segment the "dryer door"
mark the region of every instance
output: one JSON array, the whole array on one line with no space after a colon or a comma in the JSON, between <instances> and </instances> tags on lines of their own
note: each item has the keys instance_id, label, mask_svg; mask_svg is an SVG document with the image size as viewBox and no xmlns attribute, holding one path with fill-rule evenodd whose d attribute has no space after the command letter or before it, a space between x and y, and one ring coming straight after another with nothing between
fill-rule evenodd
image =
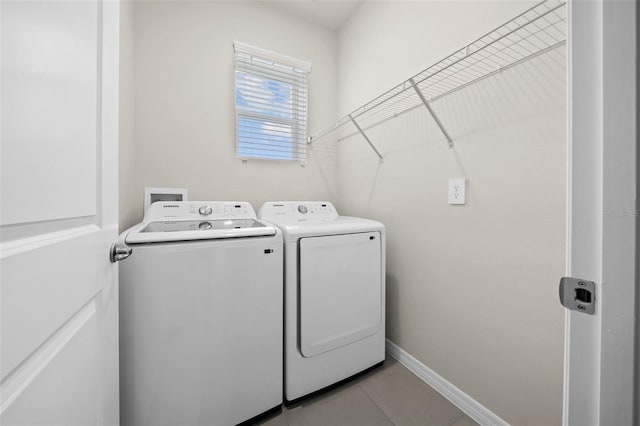
<instances>
[{"instance_id":1,"label":"dryer door","mask_svg":"<svg viewBox=\"0 0 640 426\"><path fill-rule=\"evenodd\" d=\"M375 334L380 327L382 311L381 238L378 232L304 238L300 240L299 314L300 328L300 349L304 357L312 357L362 339Z\"/></svg>"}]
</instances>

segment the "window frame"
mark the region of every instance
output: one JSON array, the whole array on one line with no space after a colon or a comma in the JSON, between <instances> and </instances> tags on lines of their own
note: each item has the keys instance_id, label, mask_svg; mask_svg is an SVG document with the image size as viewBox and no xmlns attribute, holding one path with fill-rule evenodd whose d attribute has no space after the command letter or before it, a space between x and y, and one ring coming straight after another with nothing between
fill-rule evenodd
<instances>
[{"instance_id":1,"label":"window frame","mask_svg":"<svg viewBox=\"0 0 640 426\"><path fill-rule=\"evenodd\" d=\"M306 163L306 147L308 140L308 75L311 70L311 63L236 41L234 45L235 58L234 75L234 86L236 157L245 161L249 159L284 161L288 162L295 161ZM246 135L247 126L241 123L242 119L259 123L265 126L271 124L276 127L274 133L288 128L289 140L270 146L268 133L257 134L254 140L254 150L266 149L263 153L248 153L251 136ZM261 88L251 89L248 80L253 77L257 82L256 86L266 87L272 82L285 88L284 92L289 91L288 102L267 105L270 101L256 103L264 105L264 111L255 111L256 105L250 105L251 101L256 99ZM244 108L238 102L243 91L243 98L247 103ZM290 155L277 154L288 152L279 148L288 147ZM290 117L279 116L283 110L283 115L290 114ZM272 96L278 96L278 87ZM239 74L245 75L239 79ZM278 74L283 75L280 80Z\"/></svg>"}]
</instances>

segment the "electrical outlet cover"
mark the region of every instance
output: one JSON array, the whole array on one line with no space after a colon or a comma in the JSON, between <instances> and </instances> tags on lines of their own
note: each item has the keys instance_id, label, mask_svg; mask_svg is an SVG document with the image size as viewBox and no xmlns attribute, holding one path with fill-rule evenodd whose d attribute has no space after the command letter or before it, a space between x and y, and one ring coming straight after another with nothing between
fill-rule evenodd
<instances>
[{"instance_id":1,"label":"electrical outlet cover","mask_svg":"<svg viewBox=\"0 0 640 426\"><path fill-rule=\"evenodd\" d=\"M458 205L465 204L466 181L465 178L454 178L448 180L448 203Z\"/></svg>"}]
</instances>

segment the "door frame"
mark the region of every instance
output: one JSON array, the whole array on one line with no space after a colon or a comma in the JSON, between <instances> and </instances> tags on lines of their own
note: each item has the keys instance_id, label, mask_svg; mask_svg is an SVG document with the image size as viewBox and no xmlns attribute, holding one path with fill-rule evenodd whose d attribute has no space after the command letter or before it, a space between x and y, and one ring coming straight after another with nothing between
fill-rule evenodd
<instances>
[{"instance_id":1,"label":"door frame","mask_svg":"<svg viewBox=\"0 0 640 426\"><path fill-rule=\"evenodd\" d=\"M596 282L596 312L593 316L567 310L565 325L565 364L563 425L633 424L636 399L634 395L635 348L636 270L638 261L637 236L637 184L636 79L636 32L637 12L635 2L627 0L601 0L589 1L569 0L568 73L568 138L567 275Z\"/></svg>"}]
</instances>

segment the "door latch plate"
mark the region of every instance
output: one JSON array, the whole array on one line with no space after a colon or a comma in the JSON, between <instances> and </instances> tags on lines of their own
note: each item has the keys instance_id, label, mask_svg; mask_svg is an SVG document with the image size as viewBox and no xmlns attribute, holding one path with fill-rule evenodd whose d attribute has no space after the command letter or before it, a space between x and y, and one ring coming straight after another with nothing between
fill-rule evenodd
<instances>
[{"instance_id":1,"label":"door latch plate","mask_svg":"<svg viewBox=\"0 0 640 426\"><path fill-rule=\"evenodd\" d=\"M560 279L559 291L560 301L563 306L569 309L593 315L595 312L595 307L596 289L595 282L577 278L568 277L564 277Z\"/></svg>"}]
</instances>

